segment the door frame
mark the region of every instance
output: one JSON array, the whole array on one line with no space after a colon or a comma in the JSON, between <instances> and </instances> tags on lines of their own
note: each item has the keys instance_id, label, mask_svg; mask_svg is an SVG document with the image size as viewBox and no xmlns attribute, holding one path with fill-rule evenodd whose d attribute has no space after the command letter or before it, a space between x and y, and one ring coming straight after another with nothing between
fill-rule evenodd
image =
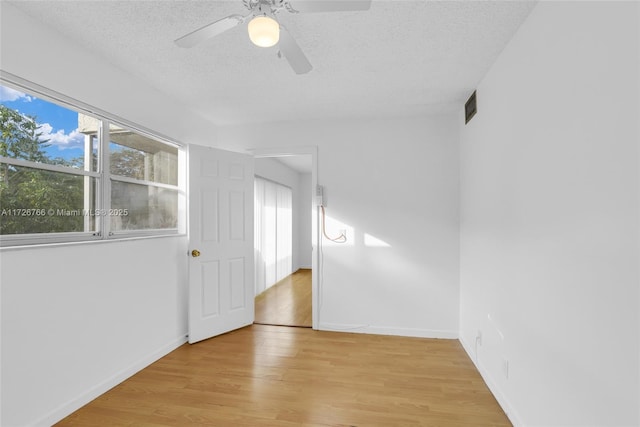
<instances>
[{"instance_id":1,"label":"door frame","mask_svg":"<svg viewBox=\"0 0 640 427\"><path fill-rule=\"evenodd\" d=\"M317 146L300 146L298 147L256 148L246 150L256 158L265 158L282 157L304 155L311 155L312 164L311 171L311 194L313 199L318 182L318 150ZM320 322L319 303L320 299L319 272L319 254L318 250L319 234L319 210L317 205L311 200L312 205L315 209L312 219L312 282L312 327L315 331L319 329Z\"/></svg>"}]
</instances>

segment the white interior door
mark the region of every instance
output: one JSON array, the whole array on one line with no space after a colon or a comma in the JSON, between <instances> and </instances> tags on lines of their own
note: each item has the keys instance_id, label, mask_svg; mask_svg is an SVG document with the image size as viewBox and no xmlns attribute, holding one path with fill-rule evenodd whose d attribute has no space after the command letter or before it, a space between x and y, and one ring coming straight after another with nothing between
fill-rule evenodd
<instances>
[{"instance_id":1,"label":"white interior door","mask_svg":"<svg viewBox=\"0 0 640 427\"><path fill-rule=\"evenodd\" d=\"M206 147L191 145L189 151L189 250L190 254L189 269L189 342L193 343L254 323L254 272L253 211L254 169L252 156Z\"/></svg>"}]
</instances>

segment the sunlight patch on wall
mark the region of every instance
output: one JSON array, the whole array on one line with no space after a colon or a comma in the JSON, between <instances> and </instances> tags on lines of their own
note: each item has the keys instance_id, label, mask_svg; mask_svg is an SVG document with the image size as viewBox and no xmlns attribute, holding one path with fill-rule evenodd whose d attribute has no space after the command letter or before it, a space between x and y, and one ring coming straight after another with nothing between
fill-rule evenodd
<instances>
[{"instance_id":1,"label":"sunlight patch on wall","mask_svg":"<svg viewBox=\"0 0 640 427\"><path fill-rule=\"evenodd\" d=\"M389 243L371 234L367 233L357 232L352 226L333 217L325 215L323 225L321 219L321 225L322 245L327 246L360 246L380 248L387 247L392 247Z\"/></svg>"},{"instance_id":2,"label":"sunlight patch on wall","mask_svg":"<svg viewBox=\"0 0 640 427\"><path fill-rule=\"evenodd\" d=\"M366 233L364 235L364 242L365 246L372 247L390 247L390 245L386 242L370 234Z\"/></svg>"}]
</instances>

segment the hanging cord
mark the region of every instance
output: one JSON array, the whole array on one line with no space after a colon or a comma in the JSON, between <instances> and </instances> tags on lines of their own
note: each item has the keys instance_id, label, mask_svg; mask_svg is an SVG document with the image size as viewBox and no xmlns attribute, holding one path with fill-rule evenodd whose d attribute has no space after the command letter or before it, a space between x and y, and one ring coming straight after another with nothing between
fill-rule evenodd
<instances>
[{"instance_id":1,"label":"hanging cord","mask_svg":"<svg viewBox=\"0 0 640 427\"><path fill-rule=\"evenodd\" d=\"M320 205L321 210L322 214L322 231L325 238L336 243L346 243L347 241L347 236L343 233L339 234L341 235L335 238L332 238L327 235L325 226L326 224L326 220L325 209L324 205Z\"/></svg>"}]
</instances>

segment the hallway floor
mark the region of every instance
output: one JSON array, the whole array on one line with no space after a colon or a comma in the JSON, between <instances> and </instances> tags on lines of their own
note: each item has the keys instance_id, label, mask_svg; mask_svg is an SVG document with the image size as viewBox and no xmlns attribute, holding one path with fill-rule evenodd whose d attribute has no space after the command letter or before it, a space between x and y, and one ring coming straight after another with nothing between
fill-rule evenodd
<instances>
[{"instance_id":1,"label":"hallway floor","mask_svg":"<svg viewBox=\"0 0 640 427\"><path fill-rule=\"evenodd\" d=\"M259 324L287 326L312 327L312 298L311 285L312 270L308 269L300 269L271 287L256 297L255 302L255 319L254 323Z\"/></svg>"}]
</instances>

